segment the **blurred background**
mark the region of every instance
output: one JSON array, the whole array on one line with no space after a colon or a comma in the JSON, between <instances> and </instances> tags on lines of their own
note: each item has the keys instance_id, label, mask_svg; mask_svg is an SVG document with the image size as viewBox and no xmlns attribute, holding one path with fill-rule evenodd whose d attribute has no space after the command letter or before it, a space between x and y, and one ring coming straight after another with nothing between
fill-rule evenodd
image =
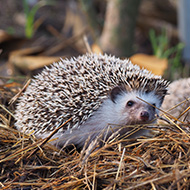
<instances>
[{"instance_id":1,"label":"blurred background","mask_svg":"<svg viewBox=\"0 0 190 190\"><path fill-rule=\"evenodd\" d=\"M155 74L162 75L169 80L173 80L184 77L190 76L190 71L189 67L190 61L190 40L188 35L190 32L190 15L187 13L190 8L190 1L186 0L110 0L27 0L18 1L11 0L1 2L0 10L0 83L1 87L16 87L25 82L30 77L39 72L43 67L48 65L55 61L59 61L60 57L67 58L83 54L89 52L113 54L122 58L129 58L132 62L150 70Z\"/></svg>"}]
</instances>

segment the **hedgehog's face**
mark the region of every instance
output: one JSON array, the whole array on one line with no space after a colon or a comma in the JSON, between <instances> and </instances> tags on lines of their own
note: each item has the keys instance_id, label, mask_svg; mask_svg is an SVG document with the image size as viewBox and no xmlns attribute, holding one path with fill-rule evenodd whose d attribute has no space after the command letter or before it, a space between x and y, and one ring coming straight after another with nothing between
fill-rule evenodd
<instances>
[{"instance_id":1,"label":"hedgehog's face","mask_svg":"<svg viewBox=\"0 0 190 190\"><path fill-rule=\"evenodd\" d=\"M158 110L155 107L159 108L161 104L161 100L152 92L146 93L139 93L134 91L130 92L125 91L120 87L114 87L110 94L110 97L113 103L114 111L117 116L118 119L117 124L122 124L120 125L127 124L135 124L152 123L156 121L156 115L158 114Z\"/></svg>"}]
</instances>

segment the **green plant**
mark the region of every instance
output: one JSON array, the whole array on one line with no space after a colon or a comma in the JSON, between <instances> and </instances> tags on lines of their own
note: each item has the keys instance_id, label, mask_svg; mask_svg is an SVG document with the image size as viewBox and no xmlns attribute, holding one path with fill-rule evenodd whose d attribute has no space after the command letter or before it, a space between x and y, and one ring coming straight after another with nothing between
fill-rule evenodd
<instances>
[{"instance_id":1,"label":"green plant","mask_svg":"<svg viewBox=\"0 0 190 190\"><path fill-rule=\"evenodd\" d=\"M35 15L39 8L40 8L46 5L50 4L50 3L44 0L42 0L37 3L30 9L29 5L27 1L28 0L23 0L24 14L25 12L26 19L25 32L25 36L30 39L33 35L35 30L34 27L34 19Z\"/></svg>"},{"instance_id":2,"label":"green plant","mask_svg":"<svg viewBox=\"0 0 190 190\"><path fill-rule=\"evenodd\" d=\"M184 44L182 43L180 43L175 46L171 48L169 48L169 40L168 38L165 30L162 30L161 35L157 36L156 37L155 31L151 29L149 33L149 35L151 43L153 49L153 53L156 57L161 58L165 58L169 59L171 55L175 54L175 57L173 58L175 61L176 62L177 60L178 62L181 57L181 53L183 48L184 48Z\"/></svg>"},{"instance_id":3,"label":"green plant","mask_svg":"<svg viewBox=\"0 0 190 190\"><path fill-rule=\"evenodd\" d=\"M168 60L169 66L170 69L165 72L165 77L171 80L173 80L177 78L179 78L182 73L182 66L181 61L182 51L184 47L184 45L183 43L179 43L175 46L170 48L169 45L169 40L168 38L165 30L162 30L161 34L158 36L157 37L154 30L150 30L149 35L154 55L159 58L164 58Z\"/></svg>"}]
</instances>

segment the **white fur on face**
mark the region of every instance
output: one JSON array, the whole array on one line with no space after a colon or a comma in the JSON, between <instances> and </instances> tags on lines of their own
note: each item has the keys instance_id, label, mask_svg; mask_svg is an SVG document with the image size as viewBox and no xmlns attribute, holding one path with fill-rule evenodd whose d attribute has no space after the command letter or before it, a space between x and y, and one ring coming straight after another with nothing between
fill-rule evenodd
<instances>
[{"instance_id":1,"label":"white fur on face","mask_svg":"<svg viewBox=\"0 0 190 190\"><path fill-rule=\"evenodd\" d=\"M113 102L109 99L105 100L105 101L102 106L98 112L102 112L107 123L118 124L120 125L131 124L150 123L155 117L156 114L158 114L158 110L153 107L149 104L155 105L155 106L159 108L161 104L161 102L158 98L153 92L147 93L141 93L133 92L127 93L123 92L122 94L117 96L115 103ZM140 114L143 110L144 111L148 112L150 117L149 117L148 121L144 122L142 122L140 118ZM134 102L134 105L130 107L131 106L127 106L127 102L128 102L130 101ZM150 103L148 104L146 103L146 102ZM139 97L140 99L136 98ZM144 100L145 102L141 101Z\"/></svg>"}]
</instances>

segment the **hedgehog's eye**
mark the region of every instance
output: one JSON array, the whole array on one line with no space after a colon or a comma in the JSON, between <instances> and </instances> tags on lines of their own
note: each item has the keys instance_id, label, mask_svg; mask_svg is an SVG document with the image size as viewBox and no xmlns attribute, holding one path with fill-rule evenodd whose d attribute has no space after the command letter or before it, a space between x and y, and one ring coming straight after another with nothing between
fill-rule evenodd
<instances>
[{"instance_id":1,"label":"hedgehog's eye","mask_svg":"<svg viewBox=\"0 0 190 190\"><path fill-rule=\"evenodd\" d=\"M131 107L133 106L135 102L133 101L128 101L126 105L126 106Z\"/></svg>"}]
</instances>

